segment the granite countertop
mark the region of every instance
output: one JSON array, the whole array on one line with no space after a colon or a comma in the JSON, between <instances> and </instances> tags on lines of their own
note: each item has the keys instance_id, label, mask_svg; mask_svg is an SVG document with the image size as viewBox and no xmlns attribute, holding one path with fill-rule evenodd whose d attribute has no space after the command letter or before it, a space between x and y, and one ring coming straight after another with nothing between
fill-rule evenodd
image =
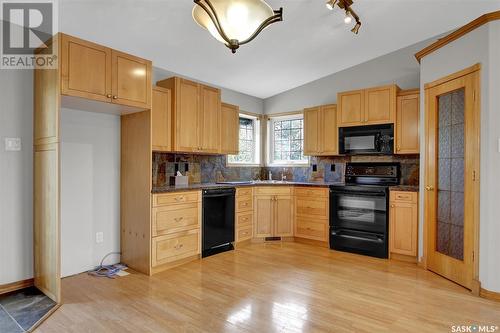
<instances>
[{"instance_id":1,"label":"granite countertop","mask_svg":"<svg viewBox=\"0 0 500 333\"><path fill-rule=\"evenodd\" d=\"M411 185L399 185L395 186L391 186L390 188L390 191L401 191L414 192L418 192L419 190L419 186Z\"/></svg>"},{"instance_id":2,"label":"granite countertop","mask_svg":"<svg viewBox=\"0 0 500 333\"><path fill-rule=\"evenodd\" d=\"M343 183L335 182L329 182L315 181L305 182L283 181L249 181L249 182L234 184L229 184L225 183L221 184L213 183L201 183L189 184L185 186L169 186L155 187L152 189L152 193L163 193L181 191L198 190L209 189L230 188L252 186L300 186L323 187L328 187L332 185L343 185Z\"/></svg>"}]
</instances>

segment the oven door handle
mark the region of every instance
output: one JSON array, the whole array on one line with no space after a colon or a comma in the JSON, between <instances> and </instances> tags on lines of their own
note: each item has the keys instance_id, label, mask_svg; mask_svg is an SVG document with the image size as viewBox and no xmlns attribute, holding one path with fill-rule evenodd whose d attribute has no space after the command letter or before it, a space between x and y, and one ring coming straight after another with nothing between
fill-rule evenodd
<instances>
[{"instance_id":1,"label":"oven door handle","mask_svg":"<svg viewBox=\"0 0 500 333\"><path fill-rule=\"evenodd\" d=\"M334 236L338 236L351 239L367 241L379 243L383 243L383 239L381 237L377 237L377 239L366 238L357 236L346 235L341 233L338 233L334 231L332 231L332 235Z\"/></svg>"},{"instance_id":2,"label":"oven door handle","mask_svg":"<svg viewBox=\"0 0 500 333\"><path fill-rule=\"evenodd\" d=\"M359 196L379 197L383 197L387 195L386 194L385 192L371 192L353 191L331 190L329 191L333 194L344 194L351 195L355 194Z\"/></svg>"}]
</instances>

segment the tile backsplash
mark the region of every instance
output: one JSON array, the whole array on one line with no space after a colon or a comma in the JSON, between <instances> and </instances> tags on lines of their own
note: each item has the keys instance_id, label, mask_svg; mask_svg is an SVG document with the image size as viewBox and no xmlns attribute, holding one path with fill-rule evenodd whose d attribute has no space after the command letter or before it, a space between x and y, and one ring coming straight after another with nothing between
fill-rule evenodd
<instances>
[{"instance_id":1,"label":"tile backsplash","mask_svg":"<svg viewBox=\"0 0 500 333\"><path fill-rule=\"evenodd\" d=\"M226 165L226 157L221 155L204 155L178 154L153 152L153 167L152 174L153 188L168 185L169 179L178 170L184 175L189 175L189 183L210 183L222 181L263 180L267 179L270 170L274 180L281 180L282 173L286 176L286 180L297 181L311 181L342 182L344 178L344 170L346 162L401 162L401 185L418 185L419 179L419 155L396 156L363 156L311 157L309 166L301 167L235 167Z\"/></svg>"}]
</instances>

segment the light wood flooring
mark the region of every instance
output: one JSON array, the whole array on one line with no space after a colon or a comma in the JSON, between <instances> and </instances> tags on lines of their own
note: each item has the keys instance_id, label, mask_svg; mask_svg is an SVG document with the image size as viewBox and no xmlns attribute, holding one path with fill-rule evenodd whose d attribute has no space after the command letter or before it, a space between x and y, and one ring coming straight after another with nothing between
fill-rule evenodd
<instances>
[{"instance_id":1,"label":"light wood flooring","mask_svg":"<svg viewBox=\"0 0 500 333\"><path fill-rule=\"evenodd\" d=\"M105 278L96 278L83 274L64 279L62 283L63 305L35 331L39 333L70 332L434 332L451 332L451 325L483 324L500 326L500 303L473 296L460 286L411 264L347 254L309 245L287 242L254 244L178 267L151 277L135 274L113 280Z\"/></svg>"}]
</instances>

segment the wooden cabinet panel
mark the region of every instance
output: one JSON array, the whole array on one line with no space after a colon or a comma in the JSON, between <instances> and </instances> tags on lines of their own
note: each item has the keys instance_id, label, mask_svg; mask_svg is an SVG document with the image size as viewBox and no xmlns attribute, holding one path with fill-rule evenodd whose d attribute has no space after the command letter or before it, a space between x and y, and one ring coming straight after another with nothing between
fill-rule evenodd
<instances>
[{"instance_id":1,"label":"wooden cabinet panel","mask_svg":"<svg viewBox=\"0 0 500 333\"><path fill-rule=\"evenodd\" d=\"M199 88L197 83L179 78L178 87L178 91L176 92L177 104L174 110L174 118L176 119L175 130L175 150L178 151L191 152L200 150L202 148L199 144L199 107L200 102L199 97Z\"/></svg>"},{"instance_id":2,"label":"wooden cabinet panel","mask_svg":"<svg viewBox=\"0 0 500 333\"><path fill-rule=\"evenodd\" d=\"M364 122L369 125L378 124L394 123L396 118L396 85L389 85L391 86L378 87L365 90L365 117Z\"/></svg>"},{"instance_id":3,"label":"wooden cabinet panel","mask_svg":"<svg viewBox=\"0 0 500 333\"><path fill-rule=\"evenodd\" d=\"M222 103L221 108L221 134L220 138L221 142L220 145L222 154L228 154L237 155L239 152L239 107L230 104Z\"/></svg>"},{"instance_id":4,"label":"wooden cabinet panel","mask_svg":"<svg viewBox=\"0 0 500 333\"><path fill-rule=\"evenodd\" d=\"M152 241L152 266L155 267L162 264L168 263L195 255L200 254L200 232L196 229L192 230L164 236L154 237Z\"/></svg>"},{"instance_id":5,"label":"wooden cabinet panel","mask_svg":"<svg viewBox=\"0 0 500 333\"><path fill-rule=\"evenodd\" d=\"M66 35L62 35L61 69L62 83L61 92L65 95L74 96L102 101L111 102L112 95L112 52L109 48L74 37Z\"/></svg>"},{"instance_id":6,"label":"wooden cabinet panel","mask_svg":"<svg viewBox=\"0 0 500 333\"><path fill-rule=\"evenodd\" d=\"M397 96L396 134L396 154L420 154L419 142L420 140L419 134L420 108L420 94L413 94L409 95Z\"/></svg>"},{"instance_id":7,"label":"wooden cabinet panel","mask_svg":"<svg viewBox=\"0 0 500 333\"><path fill-rule=\"evenodd\" d=\"M327 156L338 155L338 137L337 114L337 105L326 105L321 107L320 130L319 142L320 144L320 155Z\"/></svg>"},{"instance_id":8,"label":"wooden cabinet panel","mask_svg":"<svg viewBox=\"0 0 500 333\"><path fill-rule=\"evenodd\" d=\"M417 257L418 237L418 193L414 192L398 192L394 191L390 193L390 218L389 243L390 253L400 254L413 257Z\"/></svg>"},{"instance_id":9,"label":"wooden cabinet panel","mask_svg":"<svg viewBox=\"0 0 500 333\"><path fill-rule=\"evenodd\" d=\"M292 195L292 188L288 186L264 186L260 187L256 187L253 192L257 195Z\"/></svg>"},{"instance_id":10,"label":"wooden cabinet panel","mask_svg":"<svg viewBox=\"0 0 500 333\"><path fill-rule=\"evenodd\" d=\"M328 233L329 225L327 220L314 220L310 218L306 217L301 217L297 216L296 219L295 236L297 237L316 240L325 242L328 241Z\"/></svg>"},{"instance_id":11,"label":"wooden cabinet panel","mask_svg":"<svg viewBox=\"0 0 500 333\"><path fill-rule=\"evenodd\" d=\"M194 228L199 227L199 207L198 203L193 203L191 204L163 206L153 208L152 213L152 222L153 236L157 236Z\"/></svg>"},{"instance_id":12,"label":"wooden cabinet panel","mask_svg":"<svg viewBox=\"0 0 500 333\"><path fill-rule=\"evenodd\" d=\"M188 203L199 202L201 201L201 191L189 191L187 192L176 192L172 193L154 194L153 197L153 207L165 205L176 204Z\"/></svg>"},{"instance_id":13,"label":"wooden cabinet panel","mask_svg":"<svg viewBox=\"0 0 500 333\"><path fill-rule=\"evenodd\" d=\"M253 187L241 187L236 189L236 197L246 196L250 196L253 195Z\"/></svg>"},{"instance_id":14,"label":"wooden cabinet panel","mask_svg":"<svg viewBox=\"0 0 500 333\"><path fill-rule=\"evenodd\" d=\"M339 110L338 125L340 127L353 126L357 126L364 123L365 117L364 113L365 111L365 95L364 90L357 90L355 91L343 92L338 94L337 102Z\"/></svg>"},{"instance_id":15,"label":"wooden cabinet panel","mask_svg":"<svg viewBox=\"0 0 500 333\"><path fill-rule=\"evenodd\" d=\"M150 61L117 51L112 50L112 60L113 78L112 85L113 103L148 109L151 107L151 69L152 65Z\"/></svg>"},{"instance_id":16,"label":"wooden cabinet panel","mask_svg":"<svg viewBox=\"0 0 500 333\"><path fill-rule=\"evenodd\" d=\"M329 189L327 188L311 187L298 187L294 188L294 194L298 197L323 198L325 198L329 197Z\"/></svg>"},{"instance_id":17,"label":"wooden cabinet panel","mask_svg":"<svg viewBox=\"0 0 500 333\"><path fill-rule=\"evenodd\" d=\"M249 212L237 213L236 220L236 228L251 226L253 225L253 211L251 211Z\"/></svg>"},{"instance_id":18,"label":"wooden cabinet panel","mask_svg":"<svg viewBox=\"0 0 500 333\"><path fill-rule=\"evenodd\" d=\"M169 89L158 87L154 87L153 90L151 114L152 142L152 149L156 151L172 151L172 125L171 102L171 93Z\"/></svg>"},{"instance_id":19,"label":"wooden cabinet panel","mask_svg":"<svg viewBox=\"0 0 500 333\"><path fill-rule=\"evenodd\" d=\"M328 203L326 199L322 198L317 199L313 197L297 197L296 204L296 211L297 215L314 216L318 218L328 218L328 211L329 207Z\"/></svg>"},{"instance_id":20,"label":"wooden cabinet panel","mask_svg":"<svg viewBox=\"0 0 500 333\"><path fill-rule=\"evenodd\" d=\"M309 108L304 110L304 155L317 156L320 152L320 107L313 108Z\"/></svg>"},{"instance_id":21,"label":"wooden cabinet panel","mask_svg":"<svg viewBox=\"0 0 500 333\"><path fill-rule=\"evenodd\" d=\"M201 142L199 144L203 152L212 153L218 153L220 150L220 123L221 101L221 94L219 89L203 85L200 85L200 99L201 103L199 125Z\"/></svg>"},{"instance_id":22,"label":"wooden cabinet panel","mask_svg":"<svg viewBox=\"0 0 500 333\"><path fill-rule=\"evenodd\" d=\"M249 211L253 210L253 200L252 196L244 196L242 197L237 197L236 200L236 211L238 212Z\"/></svg>"},{"instance_id":23,"label":"wooden cabinet panel","mask_svg":"<svg viewBox=\"0 0 500 333\"><path fill-rule=\"evenodd\" d=\"M237 229L236 238L236 242L240 242L251 239L253 236L252 226L248 226L246 227Z\"/></svg>"},{"instance_id":24,"label":"wooden cabinet panel","mask_svg":"<svg viewBox=\"0 0 500 333\"><path fill-rule=\"evenodd\" d=\"M255 196L255 208L254 212L255 219L254 223L255 227L255 234L254 232L255 237L272 237L273 235L274 206L273 196L267 195L261 195L259 196Z\"/></svg>"},{"instance_id":25,"label":"wooden cabinet panel","mask_svg":"<svg viewBox=\"0 0 500 333\"><path fill-rule=\"evenodd\" d=\"M276 196L274 202L274 236L279 237L284 237L293 236L293 200L291 196Z\"/></svg>"}]
</instances>

